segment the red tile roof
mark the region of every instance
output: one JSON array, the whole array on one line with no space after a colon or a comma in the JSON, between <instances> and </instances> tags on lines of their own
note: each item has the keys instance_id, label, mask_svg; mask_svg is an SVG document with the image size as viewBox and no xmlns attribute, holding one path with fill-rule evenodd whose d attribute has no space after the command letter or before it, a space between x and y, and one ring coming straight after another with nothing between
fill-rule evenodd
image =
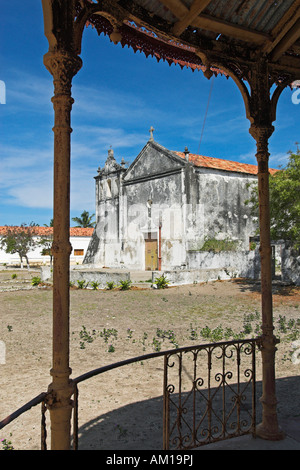
<instances>
[{"instance_id":1,"label":"red tile roof","mask_svg":"<svg viewBox=\"0 0 300 470\"><path fill-rule=\"evenodd\" d=\"M198 167L208 168L226 171L251 174L257 175L258 169L257 165L247 164L216 158L193 154L190 153L188 156L191 163ZM185 152L173 152L180 157L185 159ZM273 169L269 169L269 172L272 174L279 170Z\"/></svg>"},{"instance_id":2,"label":"red tile roof","mask_svg":"<svg viewBox=\"0 0 300 470\"><path fill-rule=\"evenodd\" d=\"M94 229L94 228L71 227L70 230L70 236L73 237L91 237L93 233ZM35 231L38 236L44 236L49 235L53 233L53 228L51 227L46 227L36 226L38 227L34 227ZM0 235L5 235L7 228L6 226L0 226Z\"/></svg>"}]
</instances>

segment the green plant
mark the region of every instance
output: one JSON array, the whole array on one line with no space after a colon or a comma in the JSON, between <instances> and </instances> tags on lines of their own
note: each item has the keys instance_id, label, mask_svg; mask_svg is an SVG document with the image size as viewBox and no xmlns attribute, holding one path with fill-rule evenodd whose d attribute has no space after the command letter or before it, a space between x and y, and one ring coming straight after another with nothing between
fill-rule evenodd
<instances>
[{"instance_id":1,"label":"green plant","mask_svg":"<svg viewBox=\"0 0 300 470\"><path fill-rule=\"evenodd\" d=\"M14 328L10 325L7 325L7 328L10 333L13 329Z\"/></svg>"},{"instance_id":2,"label":"green plant","mask_svg":"<svg viewBox=\"0 0 300 470\"><path fill-rule=\"evenodd\" d=\"M80 347L81 349L85 349L85 343L90 343L94 341L94 338L96 334L96 330L92 330L92 333L88 332L85 326L82 326L82 330L80 331L79 336L82 341L80 343Z\"/></svg>"},{"instance_id":3,"label":"green plant","mask_svg":"<svg viewBox=\"0 0 300 470\"><path fill-rule=\"evenodd\" d=\"M100 283L96 281L92 281L91 284L92 289L94 290L98 290L98 288L100 284Z\"/></svg>"},{"instance_id":4,"label":"green plant","mask_svg":"<svg viewBox=\"0 0 300 470\"><path fill-rule=\"evenodd\" d=\"M17 274L15 273L13 273L11 277L12 279L16 279L17 278Z\"/></svg>"},{"instance_id":5,"label":"green plant","mask_svg":"<svg viewBox=\"0 0 300 470\"><path fill-rule=\"evenodd\" d=\"M245 322L243 326L243 333L246 335L250 334L253 330L252 326L250 322Z\"/></svg>"},{"instance_id":6,"label":"green plant","mask_svg":"<svg viewBox=\"0 0 300 470\"><path fill-rule=\"evenodd\" d=\"M108 352L111 352L109 353L114 352L115 352L115 348L111 343L108 348Z\"/></svg>"},{"instance_id":7,"label":"green plant","mask_svg":"<svg viewBox=\"0 0 300 470\"><path fill-rule=\"evenodd\" d=\"M37 276L33 277L32 276L31 282L32 286L38 286L41 282L41 278Z\"/></svg>"},{"instance_id":8,"label":"green plant","mask_svg":"<svg viewBox=\"0 0 300 470\"><path fill-rule=\"evenodd\" d=\"M1 439L2 449L0 450L14 450L14 446L13 448L11 441L6 439Z\"/></svg>"},{"instance_id":9,"label":"green plant","mask_svg":"<svg viewBox=\"0 0 300 470\"><path fill-rule=\"evenodd\" d=\"M111 290L115 288L116 287L113 281L110 281L106 283L107 287L107 289Z\"/></svg>"},{"instance_id":10,"label":"green plant","mask_svg":"<svg viewBox=\"0 0 300 470\"><path fill-rule=\"evenodd\" d=\"M224 336L225 340L230 340L228 339L234 336L234 332L233 331L230 327L226 327L225 331L224 332Z\"/></svg>"},{"instance_id":11,"label":"green plant","mask_svg":"<svg viewBox=\"0 0 300 470\"><path fill-rule=\"evenodd\" d=\"M286 333L287 332L286 317L281 315L279 315L279 319L278 321L279 325L279 329L282 333Z\"/></svg>"},{"instance_id":12,"label":"green plant","mask_svg":"<svg viewBox=\"0 0 300 470\"><path fill-rule=\"evenodd\" d=\"M208 339L210 338L211 330L208 326L205 326L205 327L201 329L200 334L204 339Z\"/></svg>"},{"instance_id":13,"label":"green plant","mask_svg":"<svg viewBox=\"0 0 300 470\"><path fill-rule=\"evenodd\" d=\"M211 339L214 343L215 342L222 340L223 336L223 327L220 325L211 331Z\"/></svg>"},{"instance_id":14,"label":"green plant","mask_svg":"<svg viewBox=\"0 0 300 470\"><path fill-rule=\"evenodd\" d=\"M191 323L190 326L190 332L189 339L194 340L198 339L198 334L196 330L192 325Z\"/></svg>"},{"instance_id":15,"label":"green plant","mask_svg":"<svg viewBox=\"0 0 300 470\"><path fill-rule=\"evenodd\" d=\"M145 331L143 334L142 341L143 346L143 350L145 350L145 344L148 337L147 331L146 333Z\"/></svg>"},{"instance_id":16,"label":"green plant","mask_svg":"<svg viewBox=\"0 0 300 470\"><path fill-rule=\"evenodd\" d=\"M127 328L127 336L130 340L131 339L133 334L133 330L132 330L129 328Z\"/></svg>"},{"instance_id":17,"label":"green plant","mask_svg":"<svg viewBox=\"0 0 300 470\"><path fill-rule=\"evenodd\" d=\"M119 285L120 283L120 289L123 290L129 290L131 286L132 281L130 280L120 280Z\"/></svg>"},{"instance_id":18,"label":"green plant","mask_svg":"<svg viewBox=\"0 0 300 470\"><path fill-rule=\"evenodd\" d=\"M154 337L152 343L153 349L158 352L161 350L161 343L162 342L158 341L158 339Z\"/></svg>"},{"instance_id":19,"label":"green plant","mask_svg":"<svg viewBox=\"0 0 300 470\"><path fill-rule=\"evenodd\" d=\"M217 253L225 251L236 251L238 243L236 240L231 240L227 239L223 240L218 240L214 238L215 239L206 239L203 245L200 250L201 251L205 251Z\"/></svg>"},{"instance_id":20,"label":"green plant","mask_svg":"<svg viewBox=\"0 0 300 470\"><path fill-rule=\"evenodd\" d=\"M77 284L79 289L83 289L87 287L88 286L88 282L87 282L84 280L77 280Z\"/></svg>"},{"instance_id":21,"label":"green plant","mask_svg":"<svg viewBox=\"0 0 300 470\"><path fill-rule=\"evenodd\" d=\"M107 343L109 338L112 336L116 339L117 339L117 330L113 328L111 329L107 329L105 328L99 333L100 337L104 338L105 343Z\"/></svg>"},{"instance_id":22,"label":"green plant","mask_svg":"<svg viewBox=\"0 0 300 470\"><path fill-rule=\"evenodd\" d=\"M175 334L173 330L163 330L159 328L157 328L156 332L156 336L164 341L165 337L167 339L173 344L174 344L176 348L178 346L176 341ZM154 341L153 345L156 346L156 342ZM144 334L145 336L145 333Z\"/></svg>"},{"instance_id":23,"label":"green plant","mask_svg":"<svg viewBox=\"0 0 300 470\"><path fill-rule=\"evenodd\" d=\"M162 289L167 288L170 281L166 279L167 278L163 275L157 278L156 278L154 283L157 287L158 289Z\"/></svg>"}]
</instances>

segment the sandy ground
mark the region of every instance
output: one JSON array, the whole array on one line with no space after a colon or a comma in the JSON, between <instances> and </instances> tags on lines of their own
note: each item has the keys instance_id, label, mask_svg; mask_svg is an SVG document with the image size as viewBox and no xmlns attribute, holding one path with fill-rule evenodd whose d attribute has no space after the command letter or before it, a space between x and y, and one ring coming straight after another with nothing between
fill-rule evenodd
<instances>
[{"instance_id":1,"label":"sandy ground","mask_svg":"<svg viewBox=\"0 0 300 470\"><path fill-rule=\"evenodd\" d=\"M70 362L73 378L101 366L152 352L157 348L163 350L203 343L202 329L216 332L222 330L224 340L229 327L232 334L237 334L252 325L246 337L256 336L255 330L260 325L260 296L258 284L239 280L233 280L168 288L163 290L145 289L132 289L128 291L77 289L70 290L71 313L70 330ZM143 361L107 372L79 384L79 449L162 449L162 415L163 357L153 360ZM0 364L0 416L1 420L40 393L46 391L51 380L49 372L51 367L52 288L30 286L30 278L37 273L18 270L16 279L11 279L12 271L0 271L0 340L5 347L5 357ZM274 314L275 334L281 339L276 356L277 391L279 420L300 416L300 364L296 362L292 342L300 336L300 288L276 285L274 287ZM36 450L40 449L40 406L36 406L0 431L0 438L10 440L15 449ZM258 398L261 390L260 353L257 359ZM258 419L261 410L258 404Z\"/></svg>"}]
</instances>

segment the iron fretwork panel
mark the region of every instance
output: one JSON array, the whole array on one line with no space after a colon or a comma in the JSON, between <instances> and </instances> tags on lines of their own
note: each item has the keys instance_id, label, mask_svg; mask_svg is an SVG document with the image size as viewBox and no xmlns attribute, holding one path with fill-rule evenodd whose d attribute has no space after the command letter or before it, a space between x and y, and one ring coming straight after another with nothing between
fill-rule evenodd
<instances>
[{"instance_id":1,"label":"iron fretwork panel","mask_svg":"<svg viewBox=\"0 0 300 470\"><path fill-rule=\"evenodd\" d=\"M202 345L171 353L165 356L164 367L164 449L190 449L214 442L251 433L255 435L256 418L255 405L255 353L257 340L244 340Z\"/></svg>"}]
</instances>

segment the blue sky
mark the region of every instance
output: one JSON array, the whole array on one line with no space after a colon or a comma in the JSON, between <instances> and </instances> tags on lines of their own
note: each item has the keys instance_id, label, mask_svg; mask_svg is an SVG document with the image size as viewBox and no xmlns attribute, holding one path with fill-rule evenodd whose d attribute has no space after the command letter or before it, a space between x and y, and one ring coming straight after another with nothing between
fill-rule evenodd
<instances>
[{"instance_id":1,"label":"blue sky","mask_svg":"<svg viewBox=\"0 0 300 470\"><path fill-rule=\"evenodd\" d=\"M193 154L198 152L211 83L200 73L162 62L158 63L155 59L111 43L107 37L100 36L91 28L87 28L84 33L82 51L83 67L73 81L72 93L75 100L72 113L71 217L79 216L83 210L95 213L94 188L94 177L97 173L97 168L104 165L110 145L118 162L123 157L130 164L148 141L150 125L155 128L154 138L157 142L171 150L183 151L186 145ZM48 43L44 35L42 9L40 0L16 0L12 2L2 2L0 25L0 79L6 84L6 104L0 104L0 225L16 225L33 221L41 225L48 224L52 217L53 153L53 110L51 100L53 93L52 77L43 65L43 55L48 51ZM200 149L200 154L255 164L255 143L249 133L249 122L246 118L243 101L233 80L218 76L214 82ZM292 104L292 90L286 89L280 98L275 125L276 130L270 140L270 166L275 168L286 163L288 150L296 150L295 142L300 141L299 132L300 105Z\"/></svg>"}]
</instances>

